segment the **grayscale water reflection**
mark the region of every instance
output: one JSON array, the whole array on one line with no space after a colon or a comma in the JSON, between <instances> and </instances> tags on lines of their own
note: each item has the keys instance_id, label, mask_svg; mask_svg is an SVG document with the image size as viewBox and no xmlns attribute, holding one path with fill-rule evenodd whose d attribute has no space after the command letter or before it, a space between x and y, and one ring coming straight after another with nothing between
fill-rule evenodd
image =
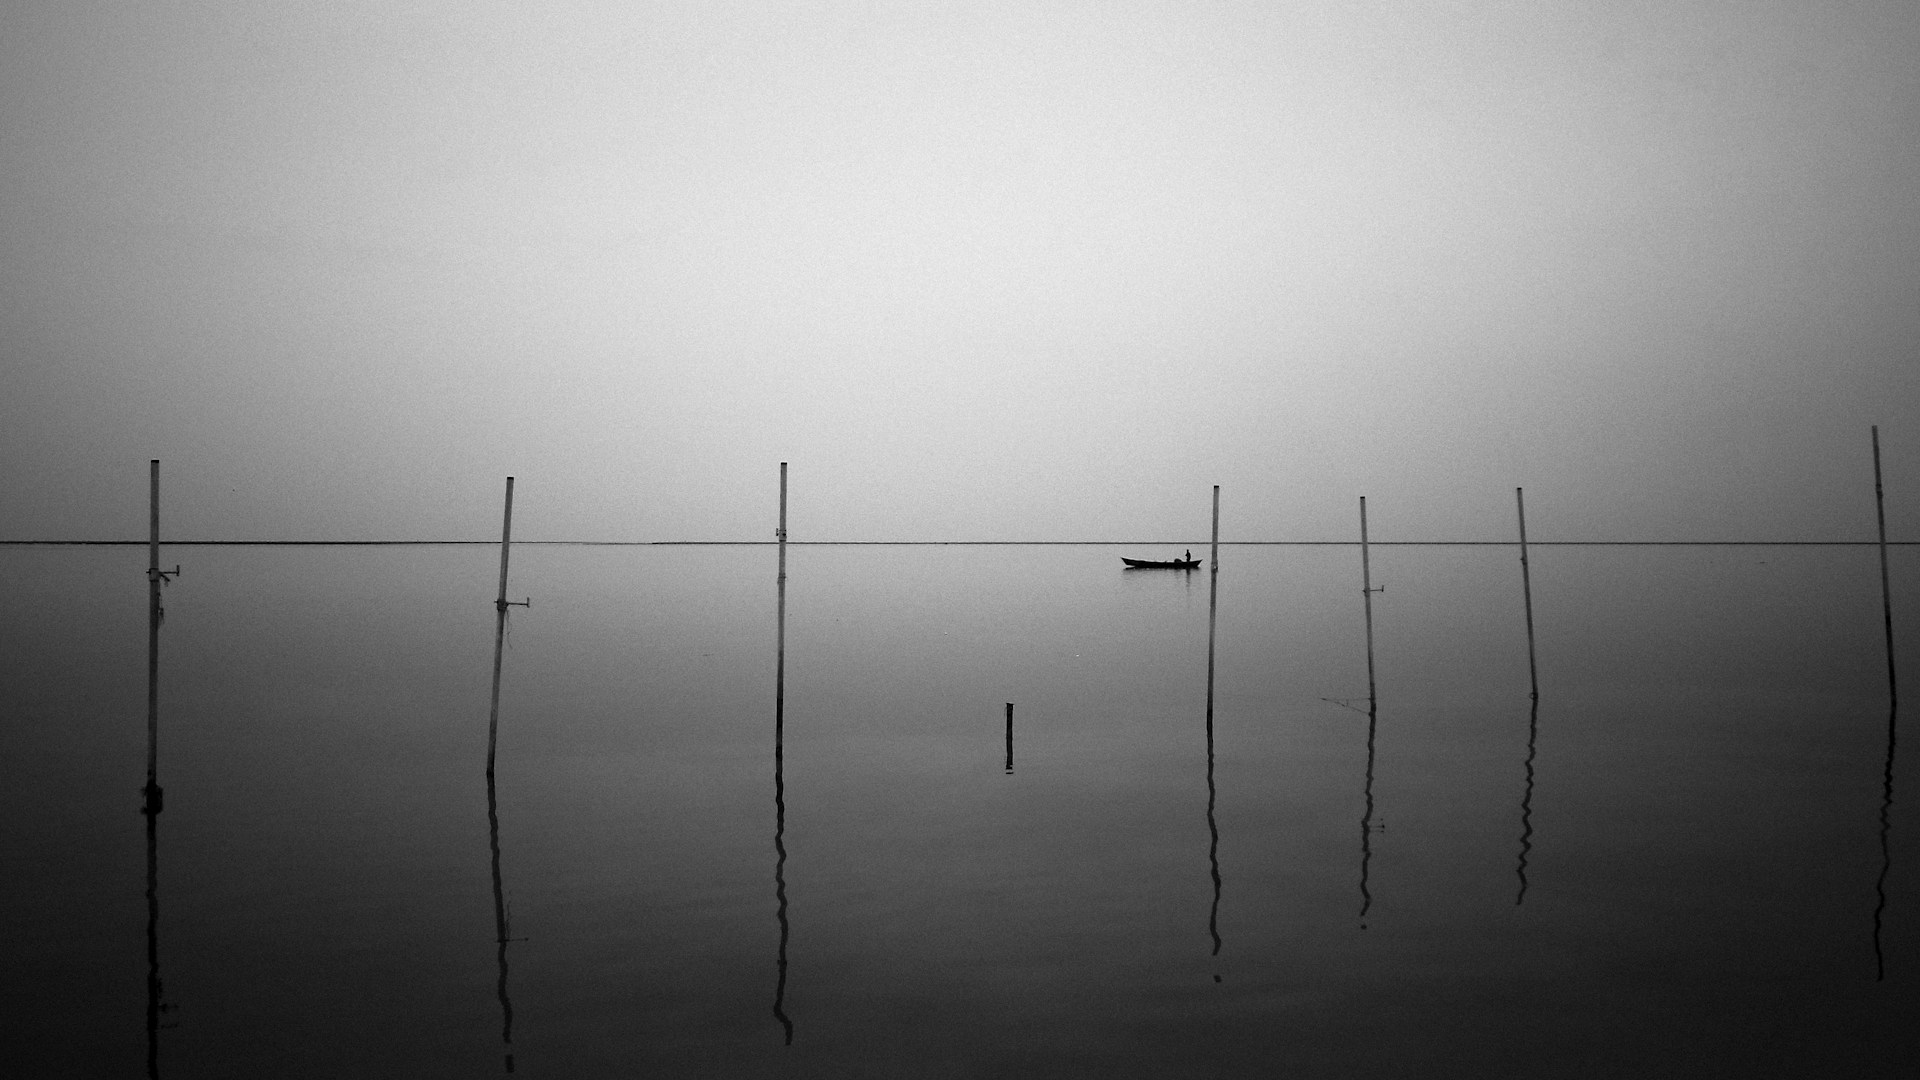
<instances>
[{"instance_id":1,"label":"grayscale water reflection","mask_svg":"<svg viewBox=\"0 0 1920 1080\"><path fill-rule=\"evenodd\" d=\"M1514 548L1374 548L1378 714L1329 704L1366 695L1355 549L1224 547L1210 693L1207 582L1198 573L1123 573L1113 547L793 547L782 600L772 547L516 548L511 621L494 791L484 781L496 552L491 548L173 548L161 689L158 966L167 990L161 1076L497 1075L508 1051L520 1075L1495 1075L1894 1074L1913 1064L1915 829L1893 793L1876 559L1868 548L1535 548L1532 569L1542 698L1532 713ZM0 904L16 946L0 982L22 1075L134 1075L146 1060L148 856L138 802L144 767L144 550L15 548L1 554L6 615ZM1003 772L1004 702L1018 702L1019 772ZM1894 598L1899 640L1912 641L1912 587ZM1895 582L1915 582L1920 560L1897 549Z\"/></svg>"}]
</instances>

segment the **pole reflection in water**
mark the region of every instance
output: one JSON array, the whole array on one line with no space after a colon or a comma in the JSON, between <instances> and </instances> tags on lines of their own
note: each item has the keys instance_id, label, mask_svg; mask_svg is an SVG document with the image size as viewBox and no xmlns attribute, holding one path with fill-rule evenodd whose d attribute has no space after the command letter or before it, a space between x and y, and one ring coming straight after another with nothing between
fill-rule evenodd
<instances>
[{"instance_id":1,"label":"pole reflection in water","mask_svg":"<svg viewBox=\"0 0 1920 1080\"><path fill-rule=\"evenodd\" d=\"M146 1020L147 1044L147 1072L149 1077L157 1079L159 1075L158 1050L162 1016L169 1007L164 1003L164 987L160 974L158 944L159 909L158 898L157 843L157 810L145 811L147 868L146 894L147 908L147 997Z\"/></svg>"},{"instance_id":2,"label":"pole reflection in water","mask_svg":"<svg viewBox=\"0 0 1920 1080\"><path fill-rule=\"evenodd\" d=\"M1529 733L1527 755L1525 761L1525 783L1521 805L1521 819L1522 827L1517 865L1518 888L1515 905L1523 903L1528 887L1526 871L1531 845L1531 801L1534 790L1534 766L1537 745L1538 697L1534 696L1530 706Z\"/></svg>"},{"instance_id":3,"label":"pole reflection in water","mask_svg":"<svg viewBox=\"0 0 1920 1080\"><path fill-rule=\"evenodd\" d=\"M780 504L778 538L778 566L776 582L776 661L774 767L776 826L774 842L776 853L775 881L779 935L776 989L772 1012L784 1029L786 1045L792 1045L794 1033L792 1022L783 1009L788 969L788 950L790 931L784 869L786 854L784 843L784 672L785 660L787 463L782 462L780 468Z\"/></svg>"},{"instance_id":4,"label":"pole reflection in water","mask_svg":"<svg viewBox=\"0 0 1920 1080\"><path fill-rule=\"evenodd\" d=\"M512 1046L512 1008L508 990L508 970L507 947L511 939L502 881L498 818L494 776L490 770L487 777L488 813L491 853L492 887L496 918L497 954L497 995L501 1006L504 1067L507 1073L516 1071Z\"/></svg>"},{"instance_id":5,"label":"pole reflection in water","mask_svg":"<svg viewBox=\"0 0 1920 1080\"><path fill-rule=\"evenodd\" d=\"M1360 888L1362 903L1359 914L1361 930L1367 929L1366 919L1372 900L1369 888L1369 872L1371 852L1371 836L1374 830L1373 819L1374 806L1373 791L1377 719L1377 703L1370 702L1368 713L1367 754L1364 788L1365 808L1362 821L1360 877Z\"/></svg>"},{"instance_id":6,"label":"pole reflection in water","mask_svg":"<svg viewBox=\"0 0 1920 1080\"><path fill-rule=\"evenodd\" d=\"M1361 545L1363 580L1363 595L1369 692L1368 709L1367 756L1364 789L1365 807L1362 821L1360 879L1362 902L1359 915L1362 930L1368 928L1365 920L1372 901L1368 885L1371 853L1371 836L1375 829L1373 818L1374 807L1373 788L1377 723L1377 693L1375 675L1371 598L1376 589L1371 586L1366 500L1362 495L1360 502Z\"/></svg>"},{"instance_id":7,"label":"pole reflection in water","mask_svg":"<svg viewBox=\"0 0 1920 1080\"><path fill-rule=\"evenodd\" d=\"M1877 901L1873 917L1873 941L1876 964L1876 981L1885 981L1885 961L1882 943L1883 917L1887 902L1886 883L1891 864L1890 837L1896 739L1897 705L1890 706L1887 736L1887 749L1883 774L1883 799L1880 811L1880 845L1882 863L1876 883Z\"/></svg>"},{"instance_id":8,"label":"pole reflection in water","mask_svg":"<svg viewBox=\"0 0 1920 1080\"><path fill-rule=\"evenodd\" d=\"M1205 720L1207 759L1207 818L1210 836L1209 857L1213 893L1209 919L1209 932L1213 942L1212 955L1218 957L1222 947L1222 940L1217 926L1222 884L1218 857L1219 835L1215 813L1216 791L1214 776L1214 691L1219 568L1218 559L1219 509L1219 488L1216 484L1213 489L1212 542L1209 599L1209 625ZM1216 971L1213 981L1220 982L1222 977Z\"/></svg>"}]
</instances>

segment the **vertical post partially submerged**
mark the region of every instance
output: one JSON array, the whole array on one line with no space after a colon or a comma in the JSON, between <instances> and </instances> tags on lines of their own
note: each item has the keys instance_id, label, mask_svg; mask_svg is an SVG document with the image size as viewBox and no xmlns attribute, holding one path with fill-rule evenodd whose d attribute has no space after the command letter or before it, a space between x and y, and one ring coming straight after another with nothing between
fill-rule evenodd
<instances>
[{"instance_id":1,"label":"vertical post partially submerged","mask_svg":"<svg viewBox=\"0 0 1920 1080\"><path fill-rule=\"evenodd\" d=\"M1889 688L1889 705L1879 837L1882 863L1876 882L1877 903L1873 914L1873 941L1876 964L1876 981L1885 981L1885 960L1882 942L1883 918L1887 904L1886 883L1891 868L1890 837L1897 727L1897 686L1894 662L1894 646L1881 462L1877 424L1871 430L1873 452L1879 563L1883 598L1883 616Z\"/></svg>"},{"instance_id":2,"label":"vertical post partially submerged","mask_svg":"<svg viewBox=\"0 0 1920 1080\"><path fill-rule=\"evenodd\" d=\"M162 571L159 560L159 460L150 460L149 607L148 689L147 698L147 754L142 813L145 817L148 989L146 1018L148 1076L159 1076L159 1031L166 1006L159 965L158 935L159 921L157 837L157 819L163 808L163 792L157 781L157 729L159 629L164 616L161 600L162 585L179 570Z\"/></svg>"},{"instance_id":3,"label":"vertical post partially submerged","mask_svg":"<svg viewBox=\"0 0 1920 1080\"><path fill-rule=\"evenodd\" d=\"M162 796L157 781L157 700L159 629L162 617L161 588L163 578L159 562L159 460L150 460L150 530L148 579L149 583L149 635L147 713L147 759L144 792L144 812L150 815L160 813Z\"/></svg>"},{"instance_id":4,"label":"vertical post partially submerged","mask_svg":"<svg viewBox=\"0 0 1920 1080\"><path fill-rule=\"evenodd\" d=\"M1370 709L1377 704L1373 626L1371 607L1371 595L1375 591L1370 582L1370 554L1366 500L1366 496L1360 496L1361 549L1363 576L1363 597Z\"/></svg>"},{"instance_id":5,"label":"vertical post partially submerged","mask_svg":"<svg viewBox=\"0 0 1920 1080\"><path fill-rule=\"evenodd\" d=\"M1897 685L1895 676L1893 626L1891 611L1891 600L1880 449L1877 424L1871 428L1878 537L1878 549L1883 598L1883 616L1890 698L1891 705L1897 709Z\"/></svg>"},{"instance_id":6,"label":"vertical post partially submerged","mask_svg":"<svg viewBox=\"0 0 1920 1080\"><path fill-rule=\"evenodd\" d=\"M1210 571L1208 652L1205 715L1208 796L1207 815L1209 831L1209 860L1213 891L1209 920L1209 933L1213 943L1212 955L1217 957L1223 945L1217 924L1222 885L1218 856L1219 834L1215 815L1216 789L1214 778L1214 716L1218 589L1219 485L1214 485L1213 492ZM1214 978L1218 983L1222 978L1216 970Z\"/></svg>"},{"instance_id":7,"label":"vertical post partially submerged","mask_svg":"<svg viewBox=\"0 0 1920 1080\"><path fill-rule=\"evenodd\" d=\"M795 1025L784 1009L784 996L788 973L788 952L790 929L784 867L787 856L784 840L785 801L784 796L784 676L786 595L787 491L787 462L780 464L780 496L777 532L778 550L776 636L776 664L774 766L776 825L774 842L776 853L775 882L779 936L776 990L772 1013L784 1028L785 1045L792 1045Z\"/></svg>"},{"instance_id":8,"label":"vertical post partially submerged","mask_svg":"<svg viewBox=\"0 0 1920 1080\"><path fill-rule=\"evenodd\" d=\"M1210 549L1210 563L1214 572L1218 572L1219 520L1220 492L1220 485L1213 485L1212 492L1212 519Z\"/></svg>"},{"instance_id":9,"label":"vertical post partially submerged","mask_svg":"<svg viewBox=\"0 0 1920 1080\"><path fill-rule=\"evenodd\" d=\"M497 615L496 644L492 673L491 700L486 774L489 779L494 777L504 639L508 612L507 590L514 477L508 476L506 482L500 561L499 583L496 603Z\"/></svg>"},{"instance_id":10,"label":"vertical post partially submerged","mask_svg":"<svg viewBox=\"0 0 1920 1080\"><path fill-rule=\"evenodd\" d=\"M1523 489L1516 487L1520 553L1523 583L1523 596L1527 636L1530 684L1530 695L1535 700L1539 699L1538 688L1533 615L1531 605L1530 574L1524 510L1524 500Z\"/></svg>"}]
</instances>

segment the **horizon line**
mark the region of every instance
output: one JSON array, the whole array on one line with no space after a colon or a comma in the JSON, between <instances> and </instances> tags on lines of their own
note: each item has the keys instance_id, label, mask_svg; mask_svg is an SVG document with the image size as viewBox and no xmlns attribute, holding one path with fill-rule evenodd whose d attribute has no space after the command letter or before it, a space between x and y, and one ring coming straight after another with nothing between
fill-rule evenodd
<instances>
[{"instance_id":1,"label":"horizon line","mask_svg":"<svg viewBox=\"0 0 1920 1080\"><path fill-rule=\"evenodd\" d=\"M790 540L788 546L1138 546L1142 547L1209 546L1206 540ZM1879 547L1878 540L1528 540L1525 546L1764 546ZM499 546L500 540L227 540L191 539L159 541L162 546ZM670 540L636 541L515 539L516 546L733 546L778 547L780 540ZM34 539L26 540L0 540L0 546L148 546L151 540L102 540ZM1369 540L1367 546L1521 546L1520 540ZM1361 546L1360 539L1343 540L1219 540L1220 546ZM1888 547L1920 545L1920 541L1887 540Z\"/></svg>"}]
</instances>

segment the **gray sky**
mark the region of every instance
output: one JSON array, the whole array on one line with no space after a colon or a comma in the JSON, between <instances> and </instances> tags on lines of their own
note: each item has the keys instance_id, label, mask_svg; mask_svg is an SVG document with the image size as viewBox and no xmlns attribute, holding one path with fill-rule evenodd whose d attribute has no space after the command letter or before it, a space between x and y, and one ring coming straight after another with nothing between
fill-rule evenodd
<instances>
[{"instance_id":1,"label":"gray sky","mask_svg":"<svg viewBox=\"0 0 1920 1080\"><path fill-rule=\"evenodd\" d=\"M1525 487L1538 539L1870 538L1873 521L1868 425L1881 424L1895 538L1920 537L1920 7L1907 0L1589 2L607 3L73 2L0 7L0 538L143 536L147 458L163 459L168 533L214 539L484 537L497 533L501 478L518 475L516 533L529 539L760 539L771 535L778 461L792 461L795 539L1083 539L1205 535L1209 484L1223 484L1229 538L1349 537L1364 493L1380 538L1509 537L1514 486Z\"/></svg>"}]
</instances>

